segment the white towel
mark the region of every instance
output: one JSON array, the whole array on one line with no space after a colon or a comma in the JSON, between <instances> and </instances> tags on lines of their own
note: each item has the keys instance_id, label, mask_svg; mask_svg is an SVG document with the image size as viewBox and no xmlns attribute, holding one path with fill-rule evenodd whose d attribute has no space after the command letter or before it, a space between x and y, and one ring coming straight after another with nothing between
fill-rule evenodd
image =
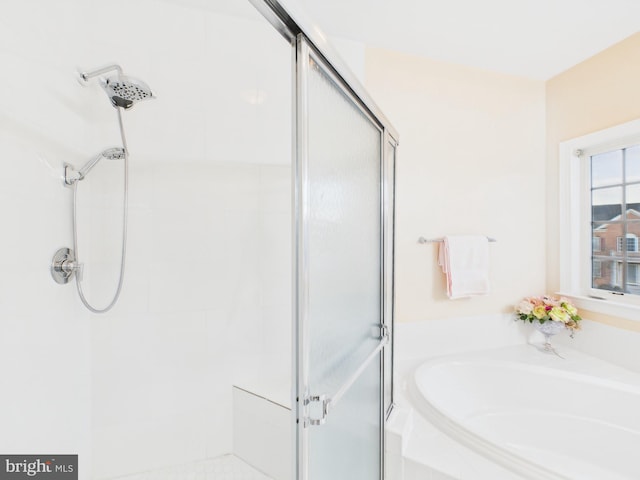
<instances>
[{"instance_id":1,"label":"white towel","mask_svg":"<svg viewBox=\"0 0 640 480\"><path fill-rule=\"evenodd\" d=\"M470 236L446 236L440 244L439 257L439 264L446 276L447 282L447 294L450 299L455 299L489 294L489 257L488 240L486 236Z\"/></svg>"}]
</instances>

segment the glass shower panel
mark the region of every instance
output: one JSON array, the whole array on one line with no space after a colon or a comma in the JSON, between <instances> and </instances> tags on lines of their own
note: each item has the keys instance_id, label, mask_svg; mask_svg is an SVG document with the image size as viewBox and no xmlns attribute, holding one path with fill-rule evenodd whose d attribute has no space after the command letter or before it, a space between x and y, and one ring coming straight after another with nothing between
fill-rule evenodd
<instances>
[{"instance_id":1,"label":"glass shower panel","mask_svg":"<svg viewBox=\"0 0 640 480\"><path fill-rule=\"evenodd\" d=\"M301 321L306 333L305 349L306 393L312 395L326 395L327 399L334 400L380 343L381 309L381 228L381 158L382 132L320 60L311 53L298 59L306 73L306 153L303 168L302 201L303 263L305 267L306 306ZM382 413L381 384L381 356L378 352L338 402L331 403L325 424L307 427L307 478L314 480L372 480L380 478Z\"/></svg>"}]
</instances>

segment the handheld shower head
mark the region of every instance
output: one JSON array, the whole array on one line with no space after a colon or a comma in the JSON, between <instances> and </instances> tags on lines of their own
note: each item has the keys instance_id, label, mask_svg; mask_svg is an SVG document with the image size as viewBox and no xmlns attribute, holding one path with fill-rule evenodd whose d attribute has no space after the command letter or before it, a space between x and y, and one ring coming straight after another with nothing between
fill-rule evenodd
<instances>
[{"instance_id":1,"label":"handheld shower head","mask_svg":"<svg viewBox=\"0 0 640 480\"><path fill-rule=\"evenodd\" d=\"M142 81L122 74L104 79L101 83L103 88L110 99L114 107L120 107L126 109L131 108L136 102L154 97L148 85Z\"/></svg>"},{"instance_id":2,"label":"handheld shower head","mask_svg":"<svg viewBox=\"0 0 640 480\"><path fill-rule=\"evenodd\" d=\"M117 160L125 158L125 150L120 147L114 147L105 150L98 155L94 158L89 161L78 171L79 179L83 179L99 162L103 158L110 160Z\"/></svg>"},{"instance_id":3,"label":"handheld shower head","mask_svg":"<svg viewBox=\"0 0 640 480\"><path fill-rule=\"evenodd\" d=\"M124 159L126 154L124 149L120 147L114 147L105 150L95 157L90 160L75 173L75 179L64 180L66 184L72 185L76 181L84 179L87 174L98 164L101 159L116 160Z\"/></svg>"},{"instance_id":4,"label":"handheld shower head","mask_svg":"<svg viewBox=\"0 0 640 480\"><path fill-rule=\"evenodd\" d=\"M125 150L121 147L113 147L103 151L100 155L102 157L109 160L119 160L124 159L125 155Z\"/></svg>"}]
</instances>

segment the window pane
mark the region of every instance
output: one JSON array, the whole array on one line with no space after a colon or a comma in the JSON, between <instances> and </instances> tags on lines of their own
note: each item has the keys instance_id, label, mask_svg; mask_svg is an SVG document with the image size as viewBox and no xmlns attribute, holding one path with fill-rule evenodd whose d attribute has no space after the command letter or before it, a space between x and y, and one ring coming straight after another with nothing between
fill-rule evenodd
<instances>
[{"instance_id":1,"label":"window pane","mask_svg":"<svg viewBox=\"0 0 640 480\"><path fill-rule=\"evenodd\" d=\"M616 248L619 253L625 253L625 247L627 253L638 253L638 237L633 234L629 233L626 236L626 242L624 241L625 237L619 236L617 238L617 244Z\"/></svg>"},{"instance_id":2,"label":"window pane","mask_svg":"<svg viewBox=\"0 0 640 480\"><path fill-rule=\"evenodd\" d=\"M627 263L627 285L625 291L627 293L636 294L640 294L640 265L637 263Z\"/></svg>"},{"instance_id":3,"label":"window pane","mask_svg":"<svg viewBox=\"0 0 640 480\"><path fill-rule=\"evenodd\" d=\"M640 222L627 222L627 262L640 262Z\"/></svg>"},{"instance_id":4,"label":"window pane","mask_svg":"<svg viewBox=\"0 0 640 480\"><path fill-rule=\"evenodd\" d=\"M625 162L626 162L625 169L626 182L633 182L640 181L640 144L626 149Z\"/></svg>"},{"instance_id":5,"label":"window pane","mask_svg":"<svg viewBox=\"0 0 640 480\"><path fill-rule=\"evenodd\" d=\"M640 219L640 184L636 185L631 185L626 187L627 220Z\"/></svg>"},{"instance_id":6,"label":"window pane","mask_svg":"<svg viewBox=\"0 0 640 480\"><path fill-rule=\"evenodd\" d=\"M594 190L592 192L592 221L606 221L614 219L622 213L622 187L613 187Z\"/></svg>"},{"instance_id":7,"label":"window pane","mask_svg":"<svg viewBox=\"0 0 640 480\"><path fill-rule=\"evenodd\" d=\"M622 150L617 150L613 151L591 156L592 186L595 187L618 184L622 184Z\"/></svg>"},{"instance_id":8,"label":"window pane","mask_svg":"<svg viewBox=\"0 0 640 480\"><path fill-rule=\"evenodd\" d=\"M613 291L622 291L622 259L616 258L611 258L603 259L602 257L597 259L592 259L592 287L599 289Z\"/></svg>"},{"instance_id":9,"label":"window pane","mask_svg":"<svg viewBox=\"0 0 640 480\"><path fill-rule=\"evenodd\" d=\"M627 222L627 236L630 237L636 238L640 237L640 222L636 221L629 221L631 222Z\"/></svg>"},{"instance_id":10,"label":"window pane","mask_svg":"<svg viewBox=\"0 0 640 480\"><path fill-rule=\"evenodd\" d=\"M591 284L593 288L620 291L622 290L622 279L621 270L617 270L617 264L622 264L622 253L617 250L618 238L622 236L623 228L623 223L596 223L592 225L592 269L591 273L592 279Z\"/></svg>"},{"instance_id":11,"label":"window pane","mask_svg":"<svg viewBox=\"0 0 640 480\"><path fill-rule=\"evenodd\" d=\"M616 248L616 239L622 230L622 224L598 223L594 223L592 226L592 253L594 256L603 255L607 256L616 254L615 250Z\"/></svg>"},{"instance_id":12,"label":"window pane","mask_svg":"<svg viewBox=\"0 0 640 480\"><path fill-rule=\"evenodd\" d=\"M594 254L596 254L602 251L602 240L603 240L601 236L593 236L592 241L592 250Z\"/></svg>"},{"instance_id":13,"label":"window pane","mask_svg":"<svg viewBox=\"0 0 640 480\"><path fill-rule=\"evenodd\" d=\"M601 261L599 260L593 260L593 269L592 267L593 277L594 281L602 276Z\"/></svg>"},{"instance_id":14,"label":"window pane","mask_svg":"<svg viewBox=\"0 0 640 480\"><path fill-rule=\"evenodd\" d=\"M640 145L635 145L630 147L600 154L591 157L591 195L592 207L591 229L592 241L591 264L591 284L593 288L611 291L640 295L640 182L640 168Z\"/></svg>"}]
</instances>

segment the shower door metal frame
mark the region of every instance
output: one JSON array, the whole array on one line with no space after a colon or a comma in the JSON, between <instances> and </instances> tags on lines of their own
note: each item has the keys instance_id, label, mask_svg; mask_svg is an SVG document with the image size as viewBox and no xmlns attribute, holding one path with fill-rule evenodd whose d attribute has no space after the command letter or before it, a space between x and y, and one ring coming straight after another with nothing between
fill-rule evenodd
<instances>
[{"instance_id":1,"label":"shower door metal frame","mask_svg":"<svg viewBox=\"0 0 640 480\"><path fill-rule=\"evenodd\" d=\"M386 196L388 187L385 152L387 142L395 143L391 135L334 68L310 42L304 33L296 35L296 44L294 116L295 120L294 203L295 226L294 237L295 254L294 269L294 368L296 385L294 402L296 418L296 453L296 480L307 480L309 476L308 428L322 425L330 407L353 385L365 368L378 356L380 383L380 480L384 478L385 469L384 460L385 438L384 430L385 420L391 407L385 409L385 394L384 350L389 344L389 335L385 324L388 302L393 302L386 294L392 292L388 282L385 250L387 242L385 235L388 218ZM308 330L308 303L309 275L307 269L307 257L306 240L309 236L303 230L306 225L308 200L304 197L308 183L308 104L307 79L310 60L314 61L342 92L378 130L380 141L379 173L380 177L379 194L379 221L380 229L379 246L380 340L378 345L344 383L332 397L333 392L309 392L309 370L308 357L310 337ZM310 402L318 402L321 418L311 418Z\"/></svg>"},{"instance_id":2,"label":"shower door metal frame","mask_svg":"<svg viewBox=\"0 0 640 480\"><path fill-rule=\"evenodd\" d=\"M296 36L303 33L308 42L330 66L347 90L357 97L366 110L385 130L397 146L399 139L398 132L373 99L357 77L353 74L348 66L327 40L320 27L309 19L303 17L303 11L295 12L296 18L292 17L287 9L277 0L248 0L294 48Z\"/></svg>"},{"instance_id":3,"label":"shower door metal frame","mask_svg":"<svg viewBox=\"0 0 640 480\"><path fill-rule=\"evenodd\" d=\"M396 164L398 147L397 137L394 137L390 130L385 127L382 142L382 200L382 254L383 258L382 265L382 323L389 337L389 342L382 356L383 382L385 378L385 364L387 360L390 364L389 395L390 400L386 405L383 398L384 421L388 419L394 407L394 346L395 330L394 326L395 310L395 195ZM393 151L391 155L387 155L387 146L391 147ZM385 386L383 384L383 395Z\"/></svg>"},{"instance_id":4,"label":"shower door metal frame","mask_svg":"<svg viewBox=\"0 0 640 480\"><path fill-rule=\"evenodd\" d=\"M294 448L294 480L308 480L308 453L307 430L311 426L304 424L306 409L304 404L308 374L308 366L305 362L309 339L306 322L300 320L305 316L308 276L303 259L305 254L302 233L305 203L301 197L302 187L307 180L306 161L306 144L297 138L307 139L306 108L306 78L300 78L299 71L305 76L305 68L298 68L298 62L309 57L322 64L334 82L372 122L380 131L380 303L381 337L385 336L386 329L390 337L384 345L382 340L379 346L380 393L380 480L385 477L384 453L385 449L385 422L393 407L393 378L390 383L391 399L389 404L385 405L385 352L390 350L391 372L393 372L393 326L394 304L393 272L394 258L395 176L398 140L398 133L362 85L328 43L318 27L314 23L296 21L277 0L249 0L257 9L292 46L293 66L293 173L293 244L294 248L293 271L293 380L292 404L295 417L293 428ZM393 147L393 158L387 158L387 143ZM356 371L349 380L352 384L358 378ZM340 391L346 391L350 385L345 385ZM384 235L390 227L391 235Z\"/></svg>"}]
</instances>

